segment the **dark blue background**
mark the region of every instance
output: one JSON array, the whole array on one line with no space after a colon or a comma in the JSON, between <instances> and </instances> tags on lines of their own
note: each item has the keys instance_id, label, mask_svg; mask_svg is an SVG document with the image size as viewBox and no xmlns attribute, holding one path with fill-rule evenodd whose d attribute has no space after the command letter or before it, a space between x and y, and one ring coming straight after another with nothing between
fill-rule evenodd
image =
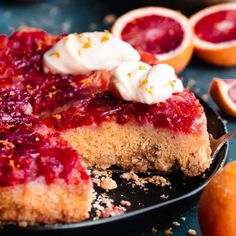
<instances>
[{"instance_id":1,"label":"dark blue background","mask_svg":"<svg viewBox=\"0 0 236 236\"><path fill-rule=\"evenodd\" d=\"M51 33L74 32L78 32L109 29L111 25L106 22L105 16L110 15L117 16L131 9L146 5L152 5L156 2L163 5L170 5L170 7L178 8L182 10L187 14L196 10L194 4L191 4L191 9L184 3L179 5L174 1L164 0L166 1L159 1L147 0L145 1L133 0L62 0L53 0L49 1L27 1L31 3L22 3L22 1L0 1L0 33L11 33L19 27L24 26L40 27ZM212 66L201 61L194 57L190 64L181 75L183 76L185 85L193 85L191 88L194 92L205 100L217 110L217 108L208 95L208 88L212 77L231 78L236 78L236 68L221 68ZM157 235L164 235L163 230L171 226L173 229L173 235L186 235L189 228L197 229L197 235L201 235L197 221L197 204L186 212L183 212L181 216L186 217L186 221L181 221L179 217L174 219L182 224L180 227L173 226L170 221L165 224L167 225L157 226L158 230ZM227 126L229 130L236 130L236 119L222 114L223 119L227 122ZM229 161L236 160L236 140L230 141L229 154ZM149 231L141 233L137 235L151 235ZM131 231L128 235L133 235ZM194 86L192 81L195 81ZM196 3L198 1L192 1Z\"/></svg>"}]
</instances>

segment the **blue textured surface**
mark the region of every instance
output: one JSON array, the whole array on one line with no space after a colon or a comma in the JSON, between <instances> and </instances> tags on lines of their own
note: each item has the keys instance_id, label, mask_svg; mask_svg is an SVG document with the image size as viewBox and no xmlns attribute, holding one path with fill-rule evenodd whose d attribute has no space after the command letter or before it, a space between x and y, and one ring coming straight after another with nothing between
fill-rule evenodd
<instances>
[{"instance_id":1,"label":"blue textured surface","mask_svg":"<svg viewBox=\"0 0 236 236\"><path fill-rule=\"evenodd\" d=\"M73 32L78 32L109 29L111 25L107 23L105 16L112 14L110 17L114 15L118 16L130 9L138 7L142 5L146 2L147 6L155 1L140 1L133 0L129 1L121 0L117 1L101 0L83 0L79 1L73 0L52 0L50 1L32 1L26 4L9 1L0 1L0 25L1 33L10 33L21 26L25 26L40 27L52 33ZM236 78L236 68L231 68L225 69L211 66L202 62L194 57L186 70L181 74L185 79L185 86L189 85L194 92L205 100L207 100L209 104L217 109L215 105L208 96L208 86L213 76L224 78ZM179 218L173 219L181 223L180 227L173 226L170 221L165 224L167 225L157 226L158 230L157 235L164 235L163 230L171 226L173 229L173 235L186 235L189 228L193 228L197 231L197 235L201 235L197 220L197 204L186 212L183 212L181 216L186 218L185 222ZM236 140L230 141L229 154L229 161L236 160ZM227 120L227 126L229 130L236 130L236 119L222 114L223 119ZM142 236L152 235L149 231L134 235ZM133 235L131 231L128 235Z\"/></svg>"}]
</instances>

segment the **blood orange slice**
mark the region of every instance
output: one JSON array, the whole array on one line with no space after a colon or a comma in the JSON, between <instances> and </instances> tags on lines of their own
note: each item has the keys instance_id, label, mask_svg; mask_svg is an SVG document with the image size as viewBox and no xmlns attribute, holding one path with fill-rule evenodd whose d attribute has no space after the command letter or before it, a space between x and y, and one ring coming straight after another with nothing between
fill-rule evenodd
<instances>
[{"instance_id":1,"label":"blood orange slice","mask_svg":"<svg viewBox=\"0 0 236 236\"><path fill-rule=\"evenodd\" d=\"M130 11L118 18L112 28L112 33L118 37L129 43L138 50L145 51L156 55L160 63L167 63L173 66L177 74L184 69L188 63L192 55L193 50L192 39L192 30L188 20L184 15L176 11L160 7L145 7Z\"/></svg>"},{"instance_id":2,"label":"blood orange slice","mask_svg":"<svg viewBox=\"0 0 236 236\"><path fill-rule=\"evenodd\" d=\"M219 107L227 113L231 115L236 117L236 79L224 79L214 78L211 83L210 86L209 90L210 94Z\"/></svg>"},{"instance_id":3,"label":"blood orange slice","mask_svg":"<svg viewBox=\"0 0 236 236\"><path fill-rule=\"evenodd\" d=\"M220 66L236 66L236 3L223 3L225 4L220 4L206 8L198 12L191 17L190 18L190 22L192 26L194 33L194 43L196 55L208 62Z\"/></svg>"}]
</instances>

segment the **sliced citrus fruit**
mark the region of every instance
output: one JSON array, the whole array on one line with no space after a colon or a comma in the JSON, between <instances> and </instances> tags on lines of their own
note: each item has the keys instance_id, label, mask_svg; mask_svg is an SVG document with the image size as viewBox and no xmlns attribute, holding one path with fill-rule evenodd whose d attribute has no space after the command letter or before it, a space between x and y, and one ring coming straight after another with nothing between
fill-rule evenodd
<instances>
[{"instance_id":1,"label":"sliced citrus fruit","mask_svg":"<svg viewBox=\"0 0 236 236\"><path fill-rule=\"evenodd\" d=\"M116 36L129 43L138 50L146 51L155 55L160 63L167 63L173 66L177 74L184 69L188 63L193 53L192 36L192 30L188 19L180 13L176 11L160 7L145 7L133 10L121 16L116 20L112 28L112 33Z\"/></svg>"},{"instance_id":2,"label":"sliced citrus fruit","mask_svg":"<svg viewBox=\"0 0 236 236\"><path fill-rule=\"evenodd\" d=\"M190 17L190 22L192 26L194 33L194 44L196 55L197 55L204 60L215 65L222 66L236 66L236 3L225 3L209 7L202 10Z\"/></svg>"},{"instance_id":3,"label":"sliced citrus fruit","mask_svg":"<svg viewBox=\"0 0 236 236\"><path fill-rule=\"evenodd\" d=\"M227 113L231 115L236 117L236 79L224 79L214 78L211 83L210 85L209 92L211 96L218 106Z\"/></svg>"}]
</instances>

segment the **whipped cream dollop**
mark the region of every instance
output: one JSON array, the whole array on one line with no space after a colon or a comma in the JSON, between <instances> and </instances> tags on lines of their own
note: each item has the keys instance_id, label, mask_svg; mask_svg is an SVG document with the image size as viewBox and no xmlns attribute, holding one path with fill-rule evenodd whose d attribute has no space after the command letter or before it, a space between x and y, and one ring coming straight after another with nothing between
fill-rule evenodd
<instances>
[{"instance_id":1,"label":"whipped cream dollop","mask_svg":"<svg viewBox=\"0 0 236 236\"><path fill-rule=\"evenodd\" d=\"M131 62L124 62L119 65L113 72L113 76L111 82L115 89L122 98L127 101L134 101L147 104L154 104L162 102L171 97L174 92L183 92L183 85L181 80L176 77L175 71L173 67L167 64L160 64L153 66L154 67L142 62L135 61Z\"/></svg>"},{"instance_id":2,"label":"whipped cream dollop","mask_svg":"<svg viewBox=\"0 0 236 236\"><path fill-rule=\"evenodd\" d=\"M50 49L44 54L43 59L44 69L46 73L50 72L56 74L70 74L74 75L79 74L83 74L95 70L112 70L124 61L139 61L140 57L139 53L129 44L117 38L112 35L107 31L103 32L90 32L78 34L76 33L70 34L66 36L59 41Z\"/></svg>"}]
</instances>

